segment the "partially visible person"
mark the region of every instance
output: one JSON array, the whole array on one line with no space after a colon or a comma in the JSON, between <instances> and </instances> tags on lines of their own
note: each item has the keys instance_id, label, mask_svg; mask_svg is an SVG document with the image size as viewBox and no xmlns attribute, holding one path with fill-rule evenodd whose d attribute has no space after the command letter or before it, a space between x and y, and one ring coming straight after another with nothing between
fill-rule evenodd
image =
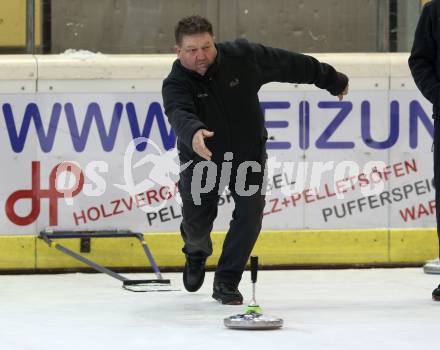
<instances>
[{"instance_id":1,"label":"partially visible person","mask_svg":"<svg viewBox=\"0 0 440 350\"><path fill-rule=\"evenodd\" d=\"M308 83L328 91L341 100L348 91L348 78L328 64L318 62L314 57L252 43L242 40L215 44L211 22L199 16L190 16L179 21L175 29L177 59L174 63L170 74L163 82L162 93L166 115L177 137L177 145L181 163L194 162L180 174L179 189L182 199L182 222L180 228L184 246L182 250L186 257L183 279L184 287L191 292L197 291L204 282L206 259L213 253L210 235L217 212L219 197L225 187L229 187L235 206L214 278L213 298L224 304L242 304L243 298L238 288L245 266L261 229L265 199L265 174L267 130L258 97L258 92L262 85L271 82ZM198 172L198 165L204 161L211 161L215 172ZM201 181L212 184L210 192L199 193L195 187ZM240 165L250 162L255 166L246 173L240 172ZM225 182L222 165L224 161L230 168L230 175ZM252 187L260 188L256 193L245 193L239 189Z\"/></svg>"},{"instance_id":2,"label":"partially visible person","mask_svg":"<svg viewBox=\"0 0 440 350\"><path fill-rule=\"evenodd\" d=\"M440 0L433 0L424 5L416 30L412 50L408 62L412 75L417 86L425 98L429 100L433 106L434 132L433 153L435 193L437 229L437 234L440 241L440 137L440 36ZM437 301L440 301L440 285L432 292L432 298Z\"/></svg>"}]
</instances>

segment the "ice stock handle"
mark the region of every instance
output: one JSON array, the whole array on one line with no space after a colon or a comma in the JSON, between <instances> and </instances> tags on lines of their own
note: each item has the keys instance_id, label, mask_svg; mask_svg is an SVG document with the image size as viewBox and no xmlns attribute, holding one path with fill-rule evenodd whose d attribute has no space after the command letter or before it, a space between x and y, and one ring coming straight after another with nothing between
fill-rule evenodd
<instances>
[{"instance_id":1,"label":"ice stock handle","mask_svg":"<svg viewBox=\"0 0 440 350\"><path fill-rule=\"evenodd\" d=\"M258 257L256 256L251 256L250 259L251 277L251 279L252 283L256 283L257 279L258 265Z\"/></svg>"}]
</instances>

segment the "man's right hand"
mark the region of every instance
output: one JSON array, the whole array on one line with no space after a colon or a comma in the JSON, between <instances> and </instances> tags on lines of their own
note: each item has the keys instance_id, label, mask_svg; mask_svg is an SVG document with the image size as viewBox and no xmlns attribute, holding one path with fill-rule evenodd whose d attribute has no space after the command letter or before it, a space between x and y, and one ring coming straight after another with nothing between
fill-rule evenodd
<instances>
[{"instance_id":1,"label":"man's right hand","mask_svg":"<svg viewBox=\"0 0 440 350\"><path fill-rule=\"evenodd\" d=\"M192 147L195 153L196 153L201 157L206 160L211 160L212 154L212 153L206 146L204 140L206 138L214 136L214 132L206 130L207 129L200 129L198 130L197 130L193 137L192 142Z\"/></svg>"},{"instance_id":2,"label":"man's right hand","mask_svg":"<svg viewBox=\"0 0 440 350\"><path fill-rule=\"evenodd\" d=\"M339 101L342 101L344 97L344 96L348 94L349 84L347 84L347 85L343 91L338 95Z\"/></svg>"}]
</instances>

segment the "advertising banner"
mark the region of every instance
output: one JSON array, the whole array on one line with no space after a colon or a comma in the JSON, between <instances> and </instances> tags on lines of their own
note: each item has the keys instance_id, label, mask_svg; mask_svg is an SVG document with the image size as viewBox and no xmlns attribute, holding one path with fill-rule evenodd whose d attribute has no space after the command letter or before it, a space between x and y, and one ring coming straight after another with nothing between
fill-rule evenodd
<instances>
[{"instance_id":1,"label":"advertising banner","mask_svg":"<svg viewBox=\"0 0 440 350\"><path fill-rule=\"evenodd\" d=\"M0 94L1 112L0 144L2 165L0 194L1 208L0 234L34 234L47 227L62 229L129 229L145 232L175 232L179 230L181 214L177 183L180 171L175 137L164 113L160 92L139 93L72 93ZM268 158L267 202L264 213L263 229L343 229L434 227L435 223L434 190L432 180L432 146L433 123L430 104L415 90L352 91L343 102L323 91L264 91L260 93L261 107L264 111L269 137L267 144ZM233 200L227 191L221 196L215 230L227 230L233 208Z\"/></svg>"}]
</instances>

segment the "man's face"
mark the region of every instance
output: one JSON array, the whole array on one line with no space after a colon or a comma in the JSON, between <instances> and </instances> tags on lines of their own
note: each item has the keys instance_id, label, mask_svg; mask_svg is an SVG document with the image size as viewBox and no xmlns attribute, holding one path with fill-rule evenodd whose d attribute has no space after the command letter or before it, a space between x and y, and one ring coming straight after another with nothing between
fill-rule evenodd
<instances>
[{"instance_id":1,"label":"man's face","mask_svg":"<svg viewBox=\"0 0 440 350\"><path fill-rule=\"evenodd\" d=\"M214 43L214 39L208 32L190 35L183 35L181 46L176 46L176 50L177 56L184 67L188 69L196 72L201 75L205 74L209 67L215 60L217 53Z\"/></svg>"}]
</instances>

